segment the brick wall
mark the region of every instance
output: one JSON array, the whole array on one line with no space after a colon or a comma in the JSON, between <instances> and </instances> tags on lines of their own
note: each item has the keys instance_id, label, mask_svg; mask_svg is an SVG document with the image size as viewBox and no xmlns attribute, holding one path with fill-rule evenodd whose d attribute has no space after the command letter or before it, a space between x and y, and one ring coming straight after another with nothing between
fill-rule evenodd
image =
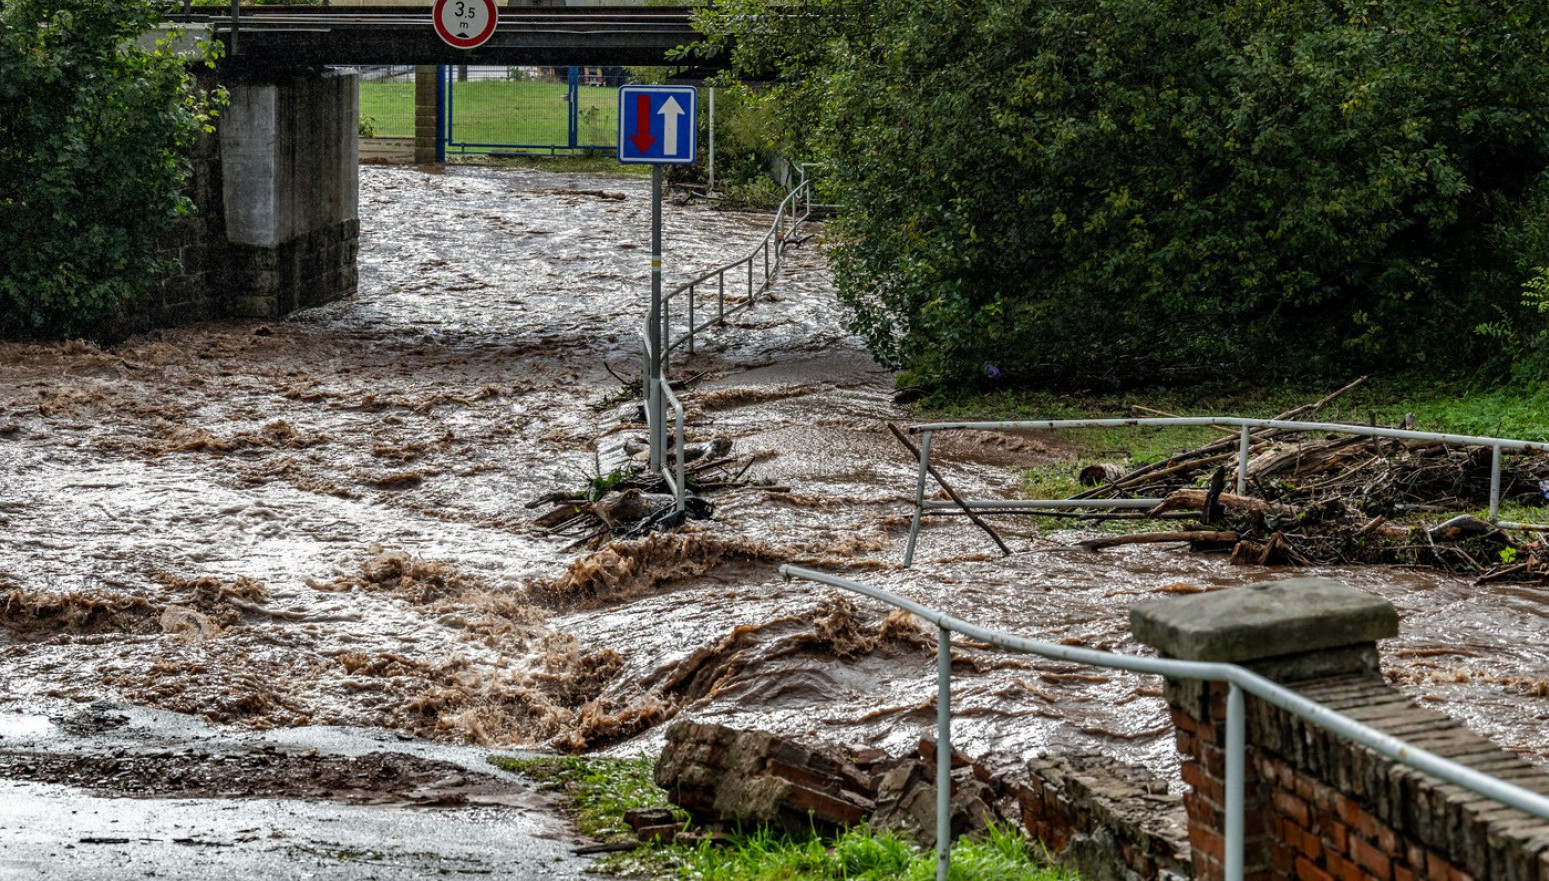
<instances>
[{"instance_id":1,"label":"brick wall","mask_svg":"<svg viewBox=\"0 0 1549 881\"><path fill-rule=\"evenodd\" d=\"M1409 881L1415 879L1549 881L1549 823L1411 770L1255 698L1246 695L1245 878L1261 879ZM1350 674L1289 683L1298 693L1416 746L1535 791L1549 793L1549 777L1519 757L1500 748L1445 715L1423 708L1373 674ZM1217 879L1223 877L1225 685L1169 681L1166 691L1183 760L1183 778L1192 790L1184 797L1196 878Z\"/></svg>"},{"instance_id":2,"label":"brick wall","mask_svg":"<svg viewBox=\"0 0 1549 881\"><path fill-rule=\"evenodd\" d=\"M438 70L437 66L423 65L415 68L415 118L414 163L424 165L437 163L438 141L437 114Z\"/></svg>"},{"instance_id":3,"label":"brick wall","mask_svg":"<svg viewBox=\"0 0 1549 881\"><path fill-rule=\"evenodd\" d=\"M1169 795L1166 784L1142 769L1120 763L1109 757L1094 753L1044 757L1028 761L1017 773L1003 776L1000 790L1014 797L1021 813L1022 824L1032 838L1042 842L1087 878L1115 877L1120 874L1104 867L1120 867L1143 879L1183 876L1187 872L1189 853L1183 842L1184 818L1179 815L1177 798Z\"/></svg>"}]
</instances>

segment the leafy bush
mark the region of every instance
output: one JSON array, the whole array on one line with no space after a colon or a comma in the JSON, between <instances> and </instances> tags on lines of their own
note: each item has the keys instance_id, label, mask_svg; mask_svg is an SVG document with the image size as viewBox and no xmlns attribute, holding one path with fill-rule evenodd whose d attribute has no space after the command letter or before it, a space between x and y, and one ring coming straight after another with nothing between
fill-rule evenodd
<instances>
[{"instance_id":1,"label":"leafy bush","mask_svg":"<svg viewBox=\"0 0 1549 881\"><path fill-rule=\"evenodd\" d=\"M186 64L165 41L148 48L135 41L160 21L159 6L144 0L7 0L0 4L0 335L60 336L80 334L141 296L168 267L155 253L156 242L177 216L193 210L181 189L190 167L188 151L207 122L205 97L192 88Z\"/></svg>"},{"instance_id":2,"label":"leafy bush","mask_svg":"<svg viewBox=\"0 0 1549 881\"><path fill-rule=\"evenodd\" d=\"M934 379L1007 378L1050 382L1073 376L1124 382L1236 369L1302 374L1403 364L1441 369L1479 365L1494 344L1469 330L1485 321L1537 322L1519 297L1531 267L1549 264L1549 6L1502 0L1059 0L826 0L796 6L771 0L728 0L699 15L711 43L733 37L740 70L777 74L787 123L827 165L842 212L832 256L842 299L880 362Z\"/></svg>"}]
</instances>

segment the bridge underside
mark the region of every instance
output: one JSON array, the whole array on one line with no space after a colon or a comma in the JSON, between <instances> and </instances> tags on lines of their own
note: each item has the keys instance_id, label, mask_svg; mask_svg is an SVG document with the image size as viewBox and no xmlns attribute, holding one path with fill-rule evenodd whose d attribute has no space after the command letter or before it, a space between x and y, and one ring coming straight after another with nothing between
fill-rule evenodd
<instances>
[{"instance_id":1,"label":"bridge underside","mask_svg":"<svg viewBox=\"0 0 1549 881\"><path fill-rule=\"evenodd\" d=\"M443 42L432 27L430 10L399 7L268 7L246 7L233 17L228 8L212 7L223 14L174 16L176 21L210 31L227 49L224 65L229 68L274 70L333 65L502 65L525 66L603 65L636 66L683 65L714 67L713 61L672 59L673 50L699 40L685 9L658 7L533 7L501 9L495 33L485 45L471 50L456 49Z\"/></svg>"},{"instance_id":2,"label":"bridge underside","mask_svg":"<svg viewBox=\"0 0 1549 881\"><path fill-rule=\"evenodd\" d=\"M230 88L231 104L218 118L216 136L202 143L191 188L201 211L165 243L179 254L187 271L167 282L151 312L155 324L223 315L267 318L350 295L356 288L355 261L357 236L358 74L348 68L368 65L683 66L672 51L697 40L686 10L656 7L503 8L492 40L476 50L450 48L435 33L428 4L422 8L261 7L242 9L203 7L205 14L173 17L191 36L222 41L228 52L211 77ZM714 67L694 59L697 68Z\"/></svg>"}]
</instances>

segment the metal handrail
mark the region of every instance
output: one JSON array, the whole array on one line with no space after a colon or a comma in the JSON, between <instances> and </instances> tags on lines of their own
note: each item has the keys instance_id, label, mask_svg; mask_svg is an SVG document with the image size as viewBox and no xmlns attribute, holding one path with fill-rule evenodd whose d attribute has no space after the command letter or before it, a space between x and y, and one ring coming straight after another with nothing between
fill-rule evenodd
<instances>
[{"instance_id":1,"label":"metal handrail","mask_svg":"<svg viewBox=\"0 0 1549 881\"><path fill-rule=\"evenodd\" d=\"M660 394L664 395L667 404L672 408L675 440L675 468L669 468L665 462L659 473L671 490L675 501L675 511L683 511L686 506L685 498L686 484L684 476L685 454L685 414L683 406L664 376L660 381Z\"/></svg>"},{"instance_id":2,"label":"metal handrail","mask_svg":"<svg viewBox=\"0 0 1549 881\"><path fill-rule=\"evenodd\" d=\"M908 432L922 435L913 520L906 545L904 567L911 565L923 515L928 511L957 507L989 511L1035 513L1040 510L1088 507L1132 508L1152 507L1164 500L1157 498L1103 499L964 500L960 502L926 501L924 495L933 433L952 430L1046 430L1127 427L1226 427L1240 429L1236 482L1237 494L1245 493L1252 429L1270 429L1348 434L1354 436L1486 447L1493 449L1488 521L1499 528L1549 531L1549 526L1499 520L1502 451L1549 452L1549 443L1502 438L1335 423L1219 416L1197 417L1157 417L992 421L927 423L910 427Z\"/></svg>"},{"instance_id":3,"label":"metal handrail","mask_svg":"<svg viewBox=\"0 0 1549 881\"><path fill-rule=\"evenodd\" d=\"M688 316L686 332L675 340L668 329L664 356L685 345L688 352L693 353L697 333L710 327L724 323L726 317L751 308L771 286L783 263L784 254L796 229L810 218L812 211L811 182L807 175L808 163L793 164L798 179L777 208L771 227L746 256L703 272L674 288L662 296L663 326L670 328L670 304L674 298L686 293L688 298ZM700 322L696 318L696 289L713 279L717 282L715 318ZM743 299L728 307L726 299L726 274L746 264L746 293ZM761 256L763 267L760 284L754 285L755 267Z\"/></svg>"},{"instance_id":4,"label":"metal handrail","mask_svg":"<svg viewBox=\"0 0 1549 881\"><path fill-rule=\"evenodd\" d=\"M684 475L685 442L685 410L666 377L667 355L685 342L692 353L695 332L724 320L725 316L749 308L757 302L757 297L770 287L783 261L783 254L793 232L811 215L811 186L804 163L795 166L798 179L778 208L771 228L747 256L703 273L671 290L661 297L663 337L662 375L658 381L651 378L654 346L649 326L639 331L643 346L642 391L648 419L657 411L656 403L659 398L672 407L676 444L674 467L662 460L657 471L672 491L677 512L685 509L686 481ZM695 325L695 287L713 277L719 277L718 318ZM674 342L671 338L669 305L673 297L686 291L689 298L689 325L686 335ZM725 300L725 273L747 264L748 296L728 309ZM665 427L649 425L654 468ZM762 283L755 289L753 283L754 263L761 253L764 265ZM800 217L795 213L798 205L804 206ZM790 229L784 229L788 218Z\"/></svg>"},{"instance_id":5,"label":"metal handrail","mask_svg":"<svg viewBox=\"0 0 1549 881\"><path fill-rule=\"evenodd\" d=\"M1245 714L1243 691L1295 716L1407 766L1545 820L1549 818L1549 797L1529 790L1445 758L1362 723L1235 664L1134 656L1038 641L983 628L865 583L785 564L779 570L784 577L808 580L867 596L927 620L938 627L937 854L937 879L945 881L949 864L951 760L950 721L950 641L952 632L1010 651L1097 667L1190 680L1227 683L1224 867L1227 881L1240 881L1243 875Z\"/></svg>"},{"instance_id":6,"label":"metal handrail","mask_svg":"<svg viewBox=\"0 0 1549 881\"><path fill-rule=\"evenodd\" d=\"M647 405L645 409L648 419L657 411L653 404L657 396L662 396L673 411L675 446L675 469L671 469L664 461L656 472L666 482L674 497L675 511L685 510L686 481L684 476L685 454L685 410L680 400L672 390L669 382L664 376L658 381L651 380L652 342L646 329L642 328L639 333L644 353L644 363L642 371L642 395ZM657 427L648 423L648 429L653 440L657 437Z\"/></svg>"}]
</instances>

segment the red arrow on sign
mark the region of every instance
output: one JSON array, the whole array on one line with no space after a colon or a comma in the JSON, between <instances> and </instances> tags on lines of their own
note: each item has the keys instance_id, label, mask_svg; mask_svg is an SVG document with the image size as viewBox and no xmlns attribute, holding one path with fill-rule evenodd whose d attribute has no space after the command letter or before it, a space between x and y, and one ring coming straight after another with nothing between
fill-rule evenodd
<instances>
[{"instance_id":1,"label":"red arrow on sign","mask_svg":"<svg viewBox=\"0 0 1549 881\"><path fill-rule=\"evenodd\" d=\"M645 94L636 95L636 132L630 139L640 153L644 154L648 152L650 147L656 142L656 138L651 135L650 124L650 96Z\"/></svg>"}]
</instances>

